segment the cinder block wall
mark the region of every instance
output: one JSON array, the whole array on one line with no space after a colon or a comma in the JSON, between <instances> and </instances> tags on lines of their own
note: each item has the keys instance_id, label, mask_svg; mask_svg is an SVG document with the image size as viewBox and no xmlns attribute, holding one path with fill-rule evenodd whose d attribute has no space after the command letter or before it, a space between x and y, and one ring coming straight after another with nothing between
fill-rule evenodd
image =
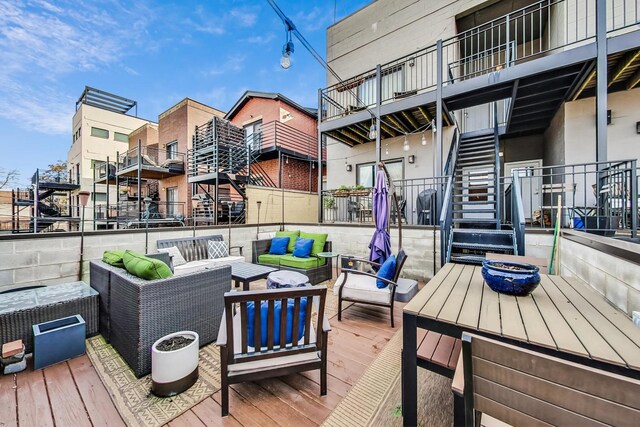
<instances>
[{"instance_id":1,"label":"cinder block wall","mask_svg":"<svg viewBox=\"0 0 640 427\"><path fill-rule=\"evenodd\" d=\"M53 233L34 236L0 236L0 291L29 284L55 284L78 280L80 272L80 233ZM436 272L440 267L440 231L435 229L435 242L432 228L403 227L402 245L408 256L402 276L426 282L434 275L434 247ZM144 253L146 236L143 230L87 231L84 238L84 258L82 280L89 281L89 261L101 258L104 250L129 249ZM333 252L368 257L368 246L374 230L373 226L291 223L285 225L287 230L302 230L327 233L333 244ZM229 229L223 225L218 227L176 228L150 229L148 233L148 253L156 253L156 240L215 234L223 234L225 241L229 241ZM234 226L231 230L231 245L243 245L246 261L252 261L251 243L256 237L257 229L255 225ZM527 237L527 253L535 256L548 257L553 236L530 233ZM394 253L398 250L398 228L391 228L391 242ZM279 230L279 224L260 224L260 232Z\"/></svg>"},{"instance_id":2,"label":"cinder block wall","mask_svg":"<svg viewBox=\"0 0 640 427\"><path fill-rule=\"evenodd\" d=\"M640 311L640 265L629 260L602 251L588 245L576 242L563 237L560 243L560 275L575 277L592 287L601 294L612 304L631 317L633 311ZM611 242L611 240L589 235L591 240L598 241L604 240ZM623 242L615 242L616 246L621 247L634 244ZM639 251L632 246L627 249Z\"/></svg>"}]
</instances>

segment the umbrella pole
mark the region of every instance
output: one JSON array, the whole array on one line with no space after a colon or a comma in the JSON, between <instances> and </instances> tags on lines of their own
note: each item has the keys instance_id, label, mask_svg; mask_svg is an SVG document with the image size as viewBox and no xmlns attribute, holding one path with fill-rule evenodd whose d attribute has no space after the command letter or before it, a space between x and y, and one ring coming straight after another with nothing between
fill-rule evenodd
<instances>
[{"instance_id":1,"label":"umbrella pole","mask_svg":"<svg viewBox=\"0 0 640 427\"><path fill-rule=\"evenodd\" d=\"M398 221L398 253L402 248L402 219L398 201L395 186L392 181L389 173L384 163L382 161L378 163L379 169L383 170L385 174L392 197L393 203L395 206L396 213L396 217ZM390 228L390 220L388 223L388 232Z\"/></svg>"}]
</instances>

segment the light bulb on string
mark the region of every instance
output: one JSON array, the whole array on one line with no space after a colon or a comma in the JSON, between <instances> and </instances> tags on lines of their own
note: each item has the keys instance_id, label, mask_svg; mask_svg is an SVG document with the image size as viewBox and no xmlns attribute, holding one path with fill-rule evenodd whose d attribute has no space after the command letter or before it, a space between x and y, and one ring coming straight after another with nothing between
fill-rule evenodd
<instances>
[{"instance_id":1,"label":"light bulb on string","mask_svg":"<svg viewBox=\"0 0 640 427\"><path fill-rule=\"evenodd\" d=\"M424 146L428 145L427 144L427 141L424 130L422 133L421 145Z\"/></svg>"},{"instance_id":2,"label":"light bulb on string","mask_svg":"<svg viewBox=\"0 0 640 427\"><path fill-rule=\"evenodd\" d=\"M405 135L403 146L403 150L406 152L408 152L410 150L410 146L408 141L408 137Z\"/></svg>"}]
</instances>

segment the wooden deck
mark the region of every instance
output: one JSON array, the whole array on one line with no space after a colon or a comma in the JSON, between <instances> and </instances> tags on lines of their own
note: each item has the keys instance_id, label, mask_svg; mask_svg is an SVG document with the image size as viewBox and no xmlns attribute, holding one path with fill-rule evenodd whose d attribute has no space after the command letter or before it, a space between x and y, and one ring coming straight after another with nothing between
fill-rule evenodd
<instances>
[{"instance_id":1,"label":"wooden deck","mask_svg":"<svg viewBox=\"0 0 640 427\"><path fill-rule=\"evenodd\" d=\"M251 383L232 385L230 392L230 415L223 419L220 415L220 392L216 393L169 423L170 426L271 426L275 425L292 426L309 426L321 424L356 382L401 325L403 304L396 304L395 328L389 328L389 309L355 305L343 311L343 319L340 323L335 316L330 320L332 329L329 335L328 370L328 392L326 396L319 396L319 372L315 371ZM16 375L0 376L0 426L125 426L87 355L63 363L38 371L29 370Z\"/></svg>"}]
</instances>

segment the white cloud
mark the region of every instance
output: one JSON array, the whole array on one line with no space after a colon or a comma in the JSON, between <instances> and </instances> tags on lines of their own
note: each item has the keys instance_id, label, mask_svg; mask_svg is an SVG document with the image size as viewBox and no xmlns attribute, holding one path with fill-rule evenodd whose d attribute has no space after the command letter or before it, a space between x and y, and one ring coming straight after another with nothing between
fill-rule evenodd
<instances>
[{"instance_id":1,"label":"white cloud","mask_svg":"<svg viewBox=\"0 0 640 427\"><path fill-rule=\"evenodd\" d=\"M214 35L222 35L226 33L228 28L237 26L247 28L253 27L257 21L259 7L250 7L234 8L222 13L209 13L202 7L197 7L193 12L192 16L186 19L185 24L197 31Z\"/></svg>"},{"instance_id":2,"label":"white cloud","mask_svg":"<svg viewBox=\"0 0 640 427\"><path fill-rule=\"evenodd\" d=\"M224 74L231 72L238 72L242 70L246 61L247 56L243 54L235 54L227 57L226 60L217 66L205 71L205 74L211 76L216 76Z\"/></svg>"},{"instance_id":3,"label":"white cloud","mask_svg":"<svg viewBox=\"0 0 640 427\"><path fill-rule=\"evenodd\" d=\"M242 26L247 27L251 27L256 23L257 19L257 14L254 12L244 8L236 8L229 11L229 18L234 20Z\"/></svg>"},{"instance_id":4,"label":"white cloud","mask_svg":"<svg viewBox=\"0 0 640 427\"><path fill-rule=\"evenodd\" d=\"M83 4L67 0L54 3L47 1L0 0L0 49L4 61L0 70L0 115L31 129L56 134L68 132L74 101L63 93L58 83L58 79L75 72L82 72L117 65L131 48L145 48L146 31L152 12L140 3L132 5L114 0L108 4L109 11L96 4ZM123 65L124 71L130 73L135 71ZM134 25L113 25L131 21ZM79 82L78 87L79 92L84 83Z\"/></svg>"},{"instance_id":5,"label":"white cloud","mask_svg":"<svg viewBox=\"0 0 640 427\"><path fill-rule=\"evenodd\" d=\"M252 36L241 40L243 41L252 44L257 44L262 45L270 43L271 41L275 39L276 35L273 33L266 33L268 34Z\"/></svg>"},{"instance_id":6,"label":"white cloud","mask_svg":"<svg viewBox=\"0 0 640 427\"><path fill-rule=\"evenodd\" d=\"M314 32L325 28L332 23L333 17L333 10L330 8L323 9L316 6L309 11L299 12L294 16L293 20L301 31Z\"/></svg>"}]
</instances>

